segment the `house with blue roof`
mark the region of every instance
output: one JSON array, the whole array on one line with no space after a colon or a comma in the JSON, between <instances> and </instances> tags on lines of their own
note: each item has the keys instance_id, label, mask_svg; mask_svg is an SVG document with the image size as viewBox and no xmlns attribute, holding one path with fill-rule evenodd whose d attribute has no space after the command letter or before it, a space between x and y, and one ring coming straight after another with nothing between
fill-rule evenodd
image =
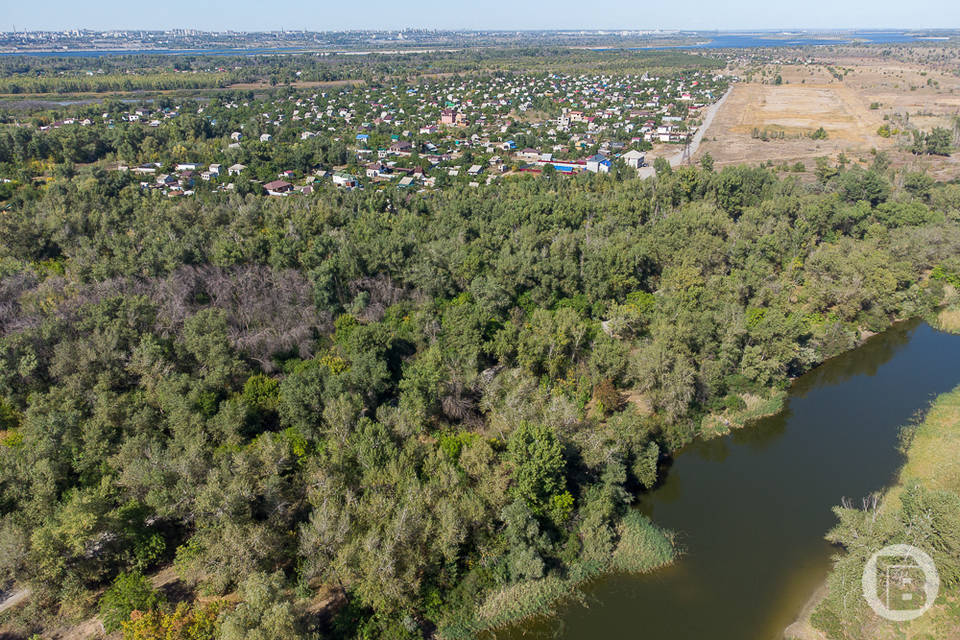
<instances>
[{"instance_id":1,"label":"house with blue roof","mask_svg":"<svg viewBox=\"0 0 960 640\"><path fill-rule=\"evenodd\" d=\"M610 160L605 156L597 154L586 159L586 170L595 173L608 173L611 166Z\"/></svg>"}]
</instances>

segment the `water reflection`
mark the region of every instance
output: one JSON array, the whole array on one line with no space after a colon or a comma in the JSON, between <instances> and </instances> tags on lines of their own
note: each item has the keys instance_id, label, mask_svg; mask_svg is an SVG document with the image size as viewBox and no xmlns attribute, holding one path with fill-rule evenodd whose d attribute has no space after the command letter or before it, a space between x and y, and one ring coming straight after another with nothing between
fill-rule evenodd
<instances>
[{"instance_id":1,"label":"water reflection","mask_svg":"<svg viewBox=\"0 0 960 640\"><path fill-rule=\"evenodd\" d=\"M923 323L920 319L912 319L895 325L885 332L871 337L860 347L854 351L845 353L830 360L797 379L791 387L791 397L802 397L811 390L821 386L839 384L855 376L863 375L875 376L880 367L892 359L897 350L907 345L914 330Z\"/></svg>"},{"instance_id":2,"label":"water reflection","mask_svg":"<svg viewBox=\"0 0 960 640\"><path fill-rule=\"evenodd\" d=\"M731 434L730 440L737 445L749 446L753 450L758 452L774 442L784 433L792 413L788 404L785 404L784 409L778 414L754 422L747 428L738 430Z\"/></svg>"}]
</instances>

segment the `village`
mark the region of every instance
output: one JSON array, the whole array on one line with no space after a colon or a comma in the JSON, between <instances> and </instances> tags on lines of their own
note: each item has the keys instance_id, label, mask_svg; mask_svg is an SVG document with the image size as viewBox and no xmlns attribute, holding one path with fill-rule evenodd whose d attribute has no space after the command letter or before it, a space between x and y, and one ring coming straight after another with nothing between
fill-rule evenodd
<instances>
[{"instance_id":1,"label":"village","mask_svg":"<svg viewBox=\"0 0 960 640\"><path fill-rule=\"evenodd\" d=\"M197 190L252 191L277 196L308 194L325 184L344 189L390 188L428 190L461 183L476 186L523 173L571 175L583 172L607 173L620 163L630 172L642 169L652 154L675 152L695 134L702 121L702 111L722 95L733 79L711 71L693 71L662 76L635 75L493 74L475 78L458 77L380 88L349 86L326 92L301 92L281 88L274 97L238 96L176 102L168 99L136 106L113 102L110 110L95 114L98 105L88 105L84 114L39 125L43 131L73 126L101 126L122 131L130 141L110 167L138 175L143 189L158 190L171 197L195 194ZM181 139L194 138L198 144L173 146L173 158L161 152L168 127Z\"/></svg>"}]
</instances>

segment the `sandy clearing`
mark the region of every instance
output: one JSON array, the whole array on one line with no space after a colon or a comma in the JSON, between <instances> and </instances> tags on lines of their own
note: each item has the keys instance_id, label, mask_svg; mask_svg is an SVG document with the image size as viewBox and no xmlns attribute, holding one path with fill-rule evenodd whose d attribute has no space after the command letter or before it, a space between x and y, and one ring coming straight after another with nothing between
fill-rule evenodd
<instances>
[{"instance_id":1,"label":"sandy clearing","mask_svg":"<svg viewBox=\"0 0 960 640\"><path fill-rule=\"evenodd\" d=\"M960 176L960 152L953 157L913 156L906 147L910 136L883 138L876 131L886 122L893 128L928 131L934 127L954 128L954 120L960 113L960 77L956 73L957 49L938 50L921 47L908 51L895 47L890 51L853 47L838 50L818 51L803 62L736 67L732 72L755 81L739 83L716 119L698 154L711 153L718 167L741 163L787 165L803 162L808 171L799 177L809 178L814 158L825 157L836 160L842 151L849 161L866 166L872 162L872 151L886 151L894 169L927 170L936 178L947 180ZM828 140L814 140L804 136L822 125L828 133ZM754 129L767 132L767 140L753 137ZM770 81L779 74L784 84L776 85Z\"/></svg>"}]
</instances>

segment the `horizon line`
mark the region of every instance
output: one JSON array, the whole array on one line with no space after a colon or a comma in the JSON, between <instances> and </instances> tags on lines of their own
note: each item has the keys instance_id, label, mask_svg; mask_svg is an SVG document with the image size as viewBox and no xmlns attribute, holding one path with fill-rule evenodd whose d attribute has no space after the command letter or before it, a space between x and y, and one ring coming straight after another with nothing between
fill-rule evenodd
<instances>
[{"instance_id":1,"label":"horizon line","mask_svg":"<svg viewBox=\"0 0 960 640\"><path fill-rule=\"evenodd\" d=\"M900 27L887 26L807 27L800 26L706 29L675 27L527 27L506 28L408 26L402 27L317 29L295 29L279 28L266 30L222 28L169 27L165 28L119 27L83 27L15 29L8 31L0 31L1 34L44 33L60 33L72 31L85 31L97 33L113 31L137 31L153 33L167 33L175 31L196 32L202 34L236 33L241 34L314 33L318 34L339 33L373 33L417 31L438 32L506 33L519 32L592 33L600 34L673 32L712 33L776 32L789 31L820 33L859 31L899 32L922 31L960 32L960 27L926 26Z\"/></svg>"}]
</instances>

